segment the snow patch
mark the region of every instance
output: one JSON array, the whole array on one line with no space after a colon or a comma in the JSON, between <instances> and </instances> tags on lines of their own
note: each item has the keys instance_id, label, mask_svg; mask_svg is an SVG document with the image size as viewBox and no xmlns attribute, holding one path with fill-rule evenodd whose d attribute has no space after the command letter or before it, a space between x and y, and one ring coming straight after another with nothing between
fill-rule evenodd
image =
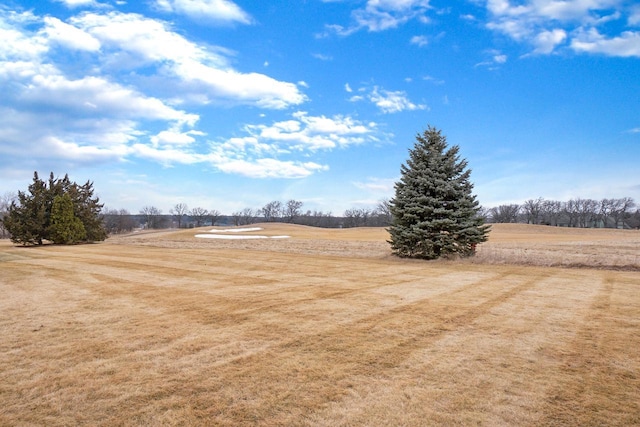
<instances>
[{"instance_id":1,"label":"snow patch","mask_svg":"<svg viewBox=\"0 0 640 427\"><path fill-rule=\"evenodd\" d=\"M210 230L209 233L229 233L246 232L250 232L263 230L263 228L257 227L249 227L247 228L242 228L224 229L220 230L216 229Z\"/></svg>"},{"instance_id":2,"label":"snow patch","mask_svg":"<svg viewBox=\"0 0 640 427\"><path fill-rule=\"evenodd\" d=\"M219 239L236 240L245 239L243 240L258 239L283 239L291 237L286 235L276 236L252 235L231 235L209 234L198 234L194 236L197 238Z\"/></svg>"},{"instance_id":3,"label":"snow patch","mask_svg":"<svg viewBox=\"0 0 640 427\"><path fill-rule=\"evenodd\" d=\"M251 232L263 230L262 228L258 227L247 227L243 228L223 229L214 229L209 231L208 234L196 234L195 237L197 238L220 239L235 240L264 239L285 239L291 237L286 235L271 236L257 235L240 235L218 234L221 233L232 233Z\"/></svg>"}]
</instances>

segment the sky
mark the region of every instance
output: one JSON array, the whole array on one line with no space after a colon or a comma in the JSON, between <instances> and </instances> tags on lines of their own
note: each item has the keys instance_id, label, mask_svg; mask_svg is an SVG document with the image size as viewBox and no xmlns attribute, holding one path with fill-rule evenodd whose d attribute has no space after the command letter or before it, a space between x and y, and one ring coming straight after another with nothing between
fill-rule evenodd
<instances>
[{"instance_id":1,"label":"sky","mask_svg":"<svg viewBox=\"0 0 640 427\"><path fill-rule=\"evenodd\" d=\"M489 207L541 197L551 199L632 197L640 204L640 2L620 0L166 0L4 0L0 5L0 195L27 189L35 170L43 177L68 175L75 182L93 181L96 193L107 208L137 212L149 205L168 213L178 202L228 214L248 208L257 209L274 200L303 202L303 209L341 215L346 209L375 207L379 201L393 197L393 187L417 135L432 125L440 130L468 162L475 193L483 206Z\"/></svg>"}]
</instances>

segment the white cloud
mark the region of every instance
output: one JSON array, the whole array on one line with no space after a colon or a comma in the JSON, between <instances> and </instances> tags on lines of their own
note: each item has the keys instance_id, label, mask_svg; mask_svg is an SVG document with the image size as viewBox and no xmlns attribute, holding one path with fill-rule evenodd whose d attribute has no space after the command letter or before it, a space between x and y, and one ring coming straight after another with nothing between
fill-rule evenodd
<instances>
[{"instance_id":1,"label":"white cloud","mask_svg":"<svg viewBox=\"0 0 640 427\"><path fill-rule=\"evenodd\" d=\"M305 102L307 98L299 90L296 84L278 81L266 75L258 73L242 73L229 69L219 69L195 62L187 62L176 65L175 70L176 74L186 81L201 84L203 89L208 91L212 96L230 100L232 102L248 104L253 104L259 107L274 109L282 109Z\"/></svg>"},{"instance_id":2,"label":"white cloud","mask_svg":"<svg viewBox=\"0 0 640 427\"><path fill-rule=\"evenodd\" d=\"M91 163L123 159L129 152L128 143L142 135L136 128L136 123L130 120L97 118L76 120L72 123L66 123L67 117L56 112L40 112L22 111L0 106L0 153L13 160L22 159L31 161L42 158L50 162Z\"/></svg>"},{"instance_id":3,"label":"white cloud","mask_svg":"<svg viewBox=\"0 0 640 427\"><path fill-rule=\"evenodd\" d=\"M3 11L0 7L0 40L3 40L0 44L0 60L11 60L9 61L23 60L38 61L42 54L48 52L48 44L46 39L41 36L27 33L22 27L33 23L37 19L30 13L13 13L3 16Z\"/></svg>"},{"instance_id":4,"label":"white cloud","mask_svg":"<svg viewBox=\"0 0 640 427\"><path fill-rule=\"evenodd\" d=\"M502 54L498 54L493 57L494 62L497 64L503 64L507 62L507 55Z\"/></svg>"},{"instance_id":5,"label":"white cloud","mask_svg":"<svg viewBox=\"0 0 640 427\"><path fill-rule=\"evenodd\" d=\"M632 57L640 57L640 32L627 31L616 37L607 37L600 34L597 29L593 28L588 31L580 31L571 42L571 48L580 52L605 54L609 56Z\"/></svg>"},{"instance_id":6,"label":"white cloud","mask_svg":"<svg viewBox=\"0 0 640 427\"><path fill-rule=\"evenodd\" d=\"M314 151L322 149L330 149L363 143L371 140L376 127L375 123L364 124L348 116L337 115L332 117L320 116L309 116L308 113L299 111L292 115L293 119L274 123L270 125L249 125L244 128L251 135L243 140L245 144L249 144L276 152L301 151Z\"/></svg>"},{"instance_id":7,"label":"white cloud","mask_svg":"<svg viewBox=\"0 0 640 427\"><path fill-rule=\"evenodd\" d=\"M39 143L39 148L42 153L46 153L43 157L50 158L64 159L68 161L86 163L93 163L119 159L124 157L129 151L125 145L118 145L106 147L86 144L82 144L72 141L66 141L54 136L49 136L42 139Z\"/></svg>"},{"instance_id":8,"label":"white cloud","mask_svg":"<svg viewBox=\"0 0 640 427\"><path fill-rule=\"evenodd\" d=\"M131 148L131 154L141 158L152 160L165 166L166 167L170 167L175 164L196 164L202 162L207 161L208 156L187 150L174 147L163 147L161 148L139 143L141 144L133 144Z\"/></svg>"},{"instance_id":9,"label":"white cloud","mask_svg":"<svg viewBox=\"0 0 640 427\"><path fill-rule=\"evenodd\" d=\"M90 34L101 42L105 48L111 48L114 53L123 52L134 55L136 60L149 64L162 61L169 61L173 63L196 62L205 62L211 66L224 67L228 66L226 57L191 42L178 33L172 31L167 23L134 14L125 14L117 12L111 12L106 14L88 13L73 17L68 22Z\"/></svg>"},{"instance_id":10,"label":"white cloud","mask_svg":"<svg viewBox=\"0 0 640 427\"><path fill-rule=\"evenodd\" d=\"M45 17L44 20L45 26L43 32L49 40L75 50L96 51L100 49L100 42L95 38L86 32L71 25L65 23L54 17Z\"/></svg>"},{"instance_id":11,"label":"white cloud","mask_svg":"<svg viewBox=\"0 0 640 427\"><path fill-rule=\"evenodd\" d=\"M32 77L29 85L20 96L20 101L32 105L45 106L70 113L94 116L110 116L130 118L140 118L171 121L191 126L200 118L196 115L177 110L165 104L159 99L145 96L132 90L98 77L85 77L81 79L71 80L59 75L37 76Z\"/></svg>"},{"instance_id":12,"label":"white cloud","mask_svg":"<svg viewBox=\"0 0 640 427\"><path fill-rule=\"evenodd\" d=\"M513 6L509 0L487 0L487 9L495 16L506 16L526 20L532 20L543 19L561 21L567 21L572 20L584 22L593 19L592 13L599 11L607 11L619 4L619 0L527 0L518 2Z\"/></svg>"},{"instance_id":13,"label":"white cloud","mask_svg":"<svg viewBox=\"0 0 640 427\"><path fill-rule=\"evenodd\" d=\"M369 100L375 104L383 113L395 113L407 110L422 110L427 109L427 105L415 104L408 99L407 94L403 91L388 91L375 86L368 96Z\"/></svg>"},{"instance_id":14,"label":"white cloud","mask_svg":"<svg viewBox=\"0 0 640 427\"><path fill-rule=\"evenodd\" d=\"M593 19L592 13L599 11L606 11L618 5L619 0L575 0L571 1L565 0L540 0L532 3L531 7L534 13L540 16L556 20L564 21L568 20L587 21Z\"/></svg>"},{"instance_id":15,"label":"white cloud","mask_svg":"<svg viewBox=\"0 0 640 427\"><path fill-rule=\"evenodd\" d=\"M74 8L88 6L97 7L95 6L100 6L100 3L99 3L94 0L54 0L60 3L63 3L66 7L70 8Z\"/></svg>"},{"instance_id":16,"label":"white cloud","mask_svg":"<svg viewBox=\"0 0 640 427\"><path fill-rule=\"evenodd\" d=\"M83 50L90 55L100 53L101 41L82 29L51 17L38 18L30 14L0 14L0 30L11 45L0 45L0 89L3 95L0 99L0 151L11 154L15 158L48 158L75 163L122 159L131 153L129 144L147 136L141 130L143 122L166 123L174 130L194 126L199 119L198 115L174 108L158 98L99 75L100 69L90 62L86 67L97 75L82 75L81 67L77 67L81 77L69 78L61 71L66 65L62 57L69 50ZM57 51L48 49L54 44L60 47L61 55Z\"/></svg>"},{"instance_id":17,"label":"white cloud","mask_svg":"<svg viewBox=\"0 0 640 427\"><path fill-rule=\"evenodd\" d=\"M356 10L353 15L356 21L360 27L365 27L370 31L379 31L397 27L411 19L418 17L423 16L429 6L429 0L369 0L364 9Z\"/></svg>"},{"instance_id":18,"label":"white cloud","mask_svg":"<svg viewBox=\"0 0 640 427\"><path fill-rule=\"evenodd\" d=\"M155 4L158 9L168 12L176 13L185 15L197 21L202 20L217 22L236 22L249 25L252 21L251 17L234 2L227 0L156 0Z\"/></svg>"},{"instance_id":19,"label":"white cloud","mask_svg":"<svg viewBox=\"0 0 640 427\"><path fill-rule=\"evenodd\" d=\"M441 85L445 83L445 81L428 75L422 77L423 80L428 81L436 85Z\"/></svg>"},{"instance_id":20,"label":"white cloud","mask_svg":"<svg viewBox=\"0 0 640 427\"><path fill-rule=\"evenodd\" d=\"M428 45L428 40L426 36L414 36L410 39L410 43L413 44L414 44L420 47L424 47L424 46Z\"/></svg>"},{"instance_id":21,"label":"white cloud","mask_svg":"<svg viewBox=\"0 0 640 427\"><path fill-rule=\"evenodd\" d=\"M298 156L309 157L319 150L329 150L350 145L377 141L375 123L364 124L347 116L310 116L305 112L300 111L293 114L291 119L275 122L270 125L246 125L243 129L246 135L211 143L208 152L196 152L191 147L195 141L194 136L202 136L201 132L192 131L184 132L172 129L161 132L151 138L151 144L137 143L132 145L130 154L157 162L169 167L175 164L209 164L222 172L256 178L302 178L329 168L315 161L302 161L291 157Z\"/></svg>"},{"instance_id":22,"label":"white cloud","mask_svg":"<svg viewBox=\"0 0 640 427\"><path fill-rule=\"evenodd\" d=\"M551 54L568 39L571 38L569 45L575 50L596 53L603 53L614 56L635 56L635 50L632 45L635 41L635 33L627 31L609 35L601 40L595 35L600 33L599 27L613 21L618 21L625 17L630 25L640 20L637 16L637 9L617 0L529 0L514 2L507 0L488 0L486 5L491 18L486 27L505 34L517 41L528 43L534 47L533 54Z\"/></svg>"},{"instance_id":23,"label":"white cloud","mask_svg":"<svg viewBox=\"0 0 640 427\"><path fill-rule=\"evenodd\" d=\"M540 32L535 38L534 42L533 42L536 47L534 53L544 54L548 54L553 52L558 45L564 42L567 37L567 35L565 31L561 29L552 29L554 30Z\"/></svg>"},{"instance_id":24,"label":"white cloud","mask_svg":"<svg viewBox=\"0 0 640 427\"><path fill-rule=\"evenodd\" d=\"M116 53L115 58L123 57L122 67L131 67L139 63L156 65L172 73L184 83L190 85L191 92L201 96L205 94L215 99L225 100L230 103L249 104L264 108L279 109L304 103L307 99L294 83L282 82L260 73L240 73L230 67L222 49L207 49L189 41L182 36L170 30L165 23L133 14L122 14L114 12L105 15L85 14L73 19L72 23L90 34ZM118 51L128 54L118 56Z\"/></svg>"},{"instance_id":25,"label":"white cloud","mask_svg":"<svg viewBox=\"0 0 640 427\"><path fill-rule=\"evenodd\" d=\"M429 22L425 14L430 7L429 0L368 0L364 7L352 11L351 16L353 23L348 27L344 27L340 25L327 25L326 29L328 33L335 33L343 36L347 36L362 29L365 29L371 32L377 32L395 28L413 19L418 19L424 22Z\"/></svg>"},{"instance_id":26,"label":"white cloud","mask_svg":"<svg viewBox=\"0 0 640 427\"><path fill-rule=\"evenodd\" d=\"M254 161L238 160L233 160L221 162L215 165L223 172L236 174L254 178L285 178L289 179L296 178L303 178L311 175L314 173L328 169L327 165L322 165L312 162L281 161L273 158L261 158Z\"/></svg>"},{"instance_id":27,"label":"white cloud","mask_svg":"<svg viewBox=\"0 0 640 427\"><path fill-rule=\"evenodd\" d=\"M333 59L334 58L330 55L317 53L313 53L312 55L313 57L322 61L332 61Z\"/></svg>"},{"instance_id":28,"label":"white cloud","mask_svg":"<svg viewBox=\"0 0 640 427\"><path fill-rule=\"evenodd\" d=\"M46 68L51 74L24 75L21 80L24 91L17 93L5 93L4 101L0 103L0 151L10 151L12 155L21 158L44 157L75 162L91 162L122 159L132 153L129 144L145 137L145 133L139 130L143 121L151 120L172 123L172 128L178 129L184 126L193 126L198 119L197 115L174 109L156 98L145 96L133 90L97 77L87 77L80 79L70 80L53 72L52 68ZM11 106L1 107L4 102Z\"/></svg>"},{"instance_id":29,"label":"white cloud","mask_svg":"<svg viewBox=\"0 0 640 427\"><path fill-rule=\"evenodd\" d=\"M195 131L193 130L185 132L181 132L178 128L162 131L156 135L152 136L150 139L154 146L169 145L186 146L195 143L196 139L194 136L204 136L205 132Z\"/></svg>"},{"instance_id":30,"label":"white cloud","mask_svg":"<svg viewBox=\"0 0 640 427\"><path fill-rule=\"evenodd\" d=\"M303 80L296 83L282 82L261 73L239 72L230 65L232 52L220 47L199 45L172 30L168 23L134 14L85 12L65 20L52 17L37 17L30 13L10 15L0 9L0 36L8 42L0 45L0 158L51 159L59 164L87 164L106 161L126 161L136 158L146 159L167 166L178 164L205 164L224 172L254 177L298 178L325 170L327 166L312 159L319 151L378 141L376 123L363 123L349 116L312 115L301 111L291 114L288 119L266 124L246 125L241 136L217 142L204 141L206 134L195 128L201 116L188 110L191 102L210 103L245 104L264 108L281 109L307 101L299 88L308 86ZM81 50L83 61L68 64L65 53Z\"/></svg>"},{"instance_id":31,"label":"white cloud","mask_svg":"<svg viewBox=\"0 0 640 427\"><path fill-rule=\"evenodd\" d=\"M397 180L396 178L383 178L369 177L366 182L354 182L354 184L357 188L365 190L376 193L379 193L388 195L393 192L394 186Z\"/></svg>"},{"instance_id":32,"label":"white cloud","mask_svg":"<svg viewBox=\"0 0 640 427\"><path fill-rule=\"evenodd\" d=\"M508 56L504 54L499 50L493 49L489 49L484 52L488 57L488 59L476 64L475 67L486 67L490 70L495 70L499 69L499 66L506 63L508 59Z\"/></svg>"},{"instance_id":33,"label":"white cloud","mask_svg":"<svg viewBox=\"0 0 640 427\"><path fill-rule=\"evenodd\" d=\"M637 6L632 7L628 18L628 24L631 26L636 26L640 24L640 5L635 5Z\"/></svg>"}]
</instances>

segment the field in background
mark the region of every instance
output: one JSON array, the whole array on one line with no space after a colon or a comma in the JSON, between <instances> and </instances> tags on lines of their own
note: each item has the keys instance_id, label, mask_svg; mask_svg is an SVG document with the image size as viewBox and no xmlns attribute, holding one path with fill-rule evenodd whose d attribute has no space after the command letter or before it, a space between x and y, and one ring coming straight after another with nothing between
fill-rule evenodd
<instances>
[{"instance_id":1,"label":"field in background","mask_svg":"<svg viewBox=\"0 0 640 427\"><path fill-rule=\"evenodd\" d=\"M226 240L194 239L195 234L210 229L135 234L88 246L21 248L0 241L0 425L474 425L640 425L640 231L563 229L521 225L495 225L490 239L472 260L425 262L390 257L384 229L327 230L269 223L258 234L291 236L290 240Z\"/></svg>"}]
</instances>

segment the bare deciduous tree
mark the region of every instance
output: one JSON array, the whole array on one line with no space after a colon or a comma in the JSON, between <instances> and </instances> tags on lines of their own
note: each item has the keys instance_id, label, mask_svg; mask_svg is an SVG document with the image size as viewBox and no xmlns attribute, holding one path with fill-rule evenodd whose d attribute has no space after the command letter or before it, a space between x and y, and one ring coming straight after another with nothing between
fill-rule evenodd
<instances>
[{"instance_id":1,"label":"bare deciduous tree","mask_svg":"<svg viewBox=\"0 0 640 427\"><path fill-rule=\"evenodd\" d=\"M334 217L333 217L331 212L327 212L327 213L317 210L312 211L308 210L305 214L300 216L298 221L302 224L311 226L320 227L333 227L337 226L338 220Z\"/></svg>"},{"instance_id":2,"label":"bare deciduous tree","mask_svg":"<svg viewBox=\"0 0 640 427\"><path fill-rule=\"evenodd\" d=\"M585 228L589 227L593 227L595 223L599 206L599 202L595 200L591 199L581 199L579 198L575 200L576 206L578 213L578 223L579 227Z\"/></svg>"},{"instance_id":3,"label":"bare deciduous tree","mask_svg":"<svg viewBox=\"0 0 640 427\"><path fill-rule=\"evenodd\" d=\"M296 218L300 215L302 206L303 206L303 202L291 199L291 200L287 201L284 211L284 215L286 218L287 222L292 223L294 222Z\"/></svg>"},{"instance_id":4,"label":"bare deciduous tree","mask_svg":"<svg viewBox=\"0 0 640 427\"><path fill-rule=\"evenodd\" d=\"M514 210L519 205L503 205L489 209L487 212L493 222L512 222L525 221L530 224L543 224L557 226L561 225L571 227L634 227L628 223L628 219L633 217L633 209L636 205L633 199L629 197L598 200L577 198L564 202L553 200L545 200L541 198L527 200L518 210L523 214L519 215Z\"/></svg>"},{"instance_id":5,"label":"bare deciduous tree","mask_svg":"<svg viewBox=\"0 0 640 427\"><path fill-rule=\"evenodd\" d=\"M610 217L615 207L615 199L609 199L605 198L600 201L599 211L599 215L604 228L608 227Z\"/></svg>"},{"instance_id":6,"label":"bare deciduous tree","mask_svg":"<svg viewBox=\"0 0 640 427\"><path fill-rule=\"evenodd\" d=\"M500 205L496 207L490 209L490 213L492 222L499 223L516 223L518 220L518 215L520 211L520 205L516 204L509 204L507 205Z\"/></svg>"},{"instance_id":7,"label":"bare deciduous tree","mask_svg":"<svg viewBox=\"0 0 640 427\"><path fill-rule=\"evenodd\" d=\"M267 222L277 221L280 217L282 213L282 203L279 201L273 201L266 204L260 211Z\"/></svg>"},{"instance_id":8,"label":"bare deciduous tree","mask_svg":"<svg viewBox=\"0 0 640 427\"><path fill-rule=\"evenodd\" d=\"M576 227L578 222L579 210L579 204L575 199L571 199L564 203L563 204L563 214L567 216L568 222L567 226L572 227Z\"/></svg>"},{"instance_id":9,"label":"bare deciduous tree","mask_svg":"<svg viewBox=\"0 0 640 427\"><path fill-rule=\"evenodd\" d=\"M187 204L183 203L177 203L170 211L170 212L176 219L178 223L178 228L182 228L182 221L184 216L187 215L189 209L188 208Z\"/></svg>"},{"instance_id":10,"label":"bare deciduous tree","mask_svg":"<svg viewBox=\"0 0 640 427\"><path fill-rule=\"evenodd\" d=\"M616 199L615 207L616 208L612 209L611 215L614 220L614 227L617 228L622 224L620 224L626 213L628 213L634 206L635 208L635 203L633 199L629 197L625 197L620 199Z\"/></svg>"},{"instance_id":11,"label":"bare deciduous tree","mask_svg":"<svg viewBox=\"0 0 640 427\"><path fill-rule=\"evenodd\" d=\"M542 197L537 199L529 199L523 204L522 209L524 211L528 224L539 224L542 212L543 202Z\"/></svg>"},{"instance_id":12,"label":"bare deciduous tree","mask_svg":"<svg viewBox=\"0 0 640 427\"><path fill-rule=\"evenodd\" d=\"M154 229L161 228L162 224L162 217L161 219L162 211L154 206L144 206L140 211L140 215L142 215L145 221L145 227L149 229Z\"/></svg>"},{"instance_id":13,"label":"bare deciduous tree","mask_svg":"<svg viewBox=\"0 0 640 427\"><path fill-rule=\"evenodd\" d=\"M378 216L378 221L380 225L386 226L391 224L392 216L391 212L391 208L389 199L381 199L378 203L374 211L374 215Z\"/></svg>"},{"instance_id":14,"label":"bare deciduous tree","mask_svg":"<svg viewBox=\"0 0 640 427\"><path fill-rule=\"evenodd\" d=\"M216 222L218 221L221 216L221 213L217 210L210 210L209 213L209 218L211 222L211 226L215 226Z\"/></svg>"},{"instance_id":15,"label":"bare deciduous tree","mask_svg":"<svg viewBox=\"0 0 640 427\"><path fill-rule=\"evenodd\" d=\"M4 217L8 214L11 203L17 200L17 194L8 192L1 196L0 197L0 238L9 238L10 236L4 225L3 221L2 221Z\"/></svg>"},{"instance_id":16,"label":"bare deciduous tree","mask_svg":"<svg viewBox=\"0 0 640 427\"><path fill-rule=\"evenodd\" d=\"M237 211L232 214L232 219L235 226L246 225L253 223L256 215L253 209L249 208L246 208L241 211Z\"/></svg>"},{"instance_id":17,"label":"bare deciduous tree","mask_svg":"<svg viewBox=\"0 0 640 427\"><path fill-rule=\"evenodd\" d=\"M132 231L136 227L136 222L130 213L125 209L105 209L103 211L103 216L106 230L110 234L126 232Z\"/></svg>"},{"instance_id":18,"label":"bare deciduous tree","mask_svg":"<svg viewBox=\"0 0 640 427\"><path fill-rule=\"evenodd\" d=\"M550 225L557 226L559 223L563 208L563 203L559 201L549 200L545 200L542 204L542 220L544 224Z\"/></svg>"},{"instance_id":19,"label":"bare deciduous tree","mask_svg":"<svg viewBox=\"0 0 640 427\"><path fill-rule=\"evenodd\" d=\"M357 227L370 225L369 222L373 213L373 210L366 208L352 208L344 211L344 227Z\"/></svg>"},{"instance_id":20,"label":"bare deciduous tree","mask_svg":"<svg viewBox=\"0 0 640 427\"><path fill-rule=\"evenodd\" d=\"M197 208L193 208L190 212L191 217L196 221L196 227L198 227L202 226L207 218L208 218L209 212L208 210L201 207L195 207Z\"/></svg>"}]
</instances>

